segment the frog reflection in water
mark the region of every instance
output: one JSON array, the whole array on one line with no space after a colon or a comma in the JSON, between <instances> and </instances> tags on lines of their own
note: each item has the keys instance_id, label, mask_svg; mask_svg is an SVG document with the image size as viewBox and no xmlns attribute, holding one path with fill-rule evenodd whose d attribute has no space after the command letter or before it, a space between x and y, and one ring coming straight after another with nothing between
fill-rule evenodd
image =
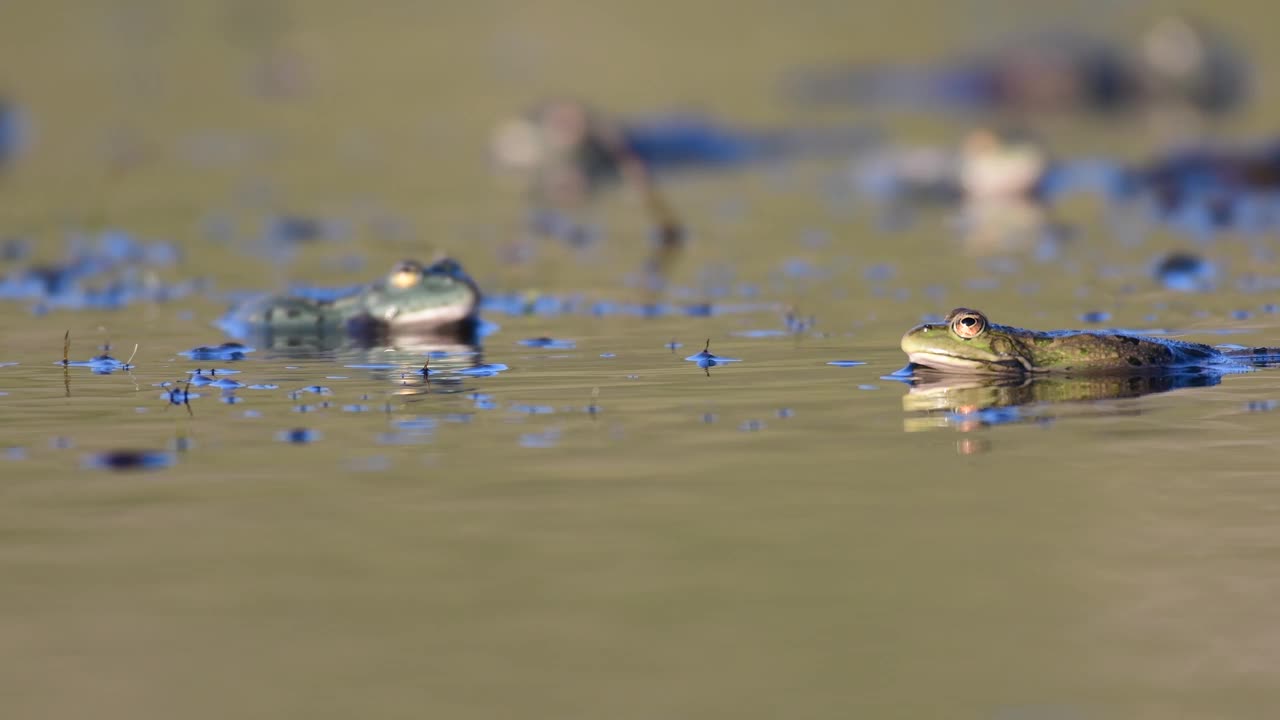
<instances>
[{"instance_id":1,"label":"frog reflection in water","mask_svg":"<svg viewBox=\"0 0 1280 720\"><path fill-rule=\"evenodd\" d=\"M1222 373L1243 371L1280 362L1280 348L1217 348L1203 344L1115 332L1074 330L1038 331L993 324L979 311L958 307L946 317L943 323L926 323L913 328L902 337L901 346L914 367L945 373L1032 376L1050 374L1077 375L1115 374L1157 374L1177 372L1205 372Z\"/></svg>"},{"instance_id":2,"label":"frog reflection in water","mask_svg":"<svg viewBox=\"0 0 1280 720\"><path fill-rule=\"evenodd\" d=\"M1067 417L1125 414L1136 411L1131 406L1106 403L1186 388L1216 386L1223 375L1217 372L1196 372L1153 374L1038 375L1034 376L999 375L963 375L934 372L924 367L908 377L896 376L908 381L911 387L902 399L903 410L913 415L904 419L904 430L911 431L950 428L964 433L998 425L1045 422Z\"/></svg>"},{"instance_id":3,"label":"frog reflection in water","mask_svg":"<svg viewBox=\"0 0 1280 720\"><path fill-rule=\"evenodd\" d=\"M367 345L385 342L392 338L445 339L468 342L474 338L481 295L477 286L456 261L446 258L427 266L411 260L399 262L386 277L351 294L332 299L316 299L298 296L264 296L252 299L233 309L219 324L232 335L251 335L297 340L284 344L331 345L336 341L348 340Z\"/></svg>"}]
</instances>

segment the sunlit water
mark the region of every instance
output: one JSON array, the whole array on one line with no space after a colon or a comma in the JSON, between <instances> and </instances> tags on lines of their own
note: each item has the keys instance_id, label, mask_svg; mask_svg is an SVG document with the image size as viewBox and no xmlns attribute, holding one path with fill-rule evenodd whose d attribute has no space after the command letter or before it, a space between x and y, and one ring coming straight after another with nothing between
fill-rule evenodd
<instances>
[{"instance_id":1,"label":"sunlit water","mask_svg":"<svg viewBox=\"0 0 1280 720\"><path fill-rule=\"evenodd\" d=\"M65 230L117 228L180 248L181 260L154 270L165 284L200 278L205 284L171 302L139 302L117 311L49 309L7 301L0 316L0 629L5 717L591 717L924 717L1058 720L1091 718L1270 717L1280 660L1274 530L1280 370L1227 375L1214 385L1114 399L998 405L926 401L889 375L906 363L897 341L910 326L963 304L999 322L1036 328L1125 327L1213 343L1280 345L1272 236L1226 235L1206 244L1164 228L1143 235L1096 198L1075 198L1054 211L1067 240L998 248L961 242L949 211L923 211L900 231L851 193L845 159L832 157L722 175L675 178L669 193L693 230L691 245L656 298L640 283L648 235L636 199L616 192L586 214L604 233L585 249L523 235L521 199L485 174L481 149L488 122L530 100L526 72L551 89L579 87L640 111L669 97L640 85L629 94L552 44L560 31L529 16L542 34L490 28L465 79L485 78L501 91L446 115L426 99L383 91L325 54L323 37L343 48L416 47L426 84L452 103L465 96L435 65L422 13L396 8L350 28L343 13L321 13L279 43L314 60L311 96L269 102L249 96L254 63L233 53L239 75L215 83L199 114L183 109L190 86L155 65L171 54L177 67L208 68L177 41L119 51L120 65L92 72L119 80L107 124L94 128L65 119L87 101L56 92L56 82L8 77L47 116L38 152L2 184L4 234L36 237L38 257L58 259ZM229 340L214 324L234 296L299 283L340 286L369 281L404 255L425 258L448 249L491 291L583 300L570 312L485 315L498 326L474 360L507 368L491 375L458 374L471 360L433 357L428 384L419 373L431 347L291 353L260 347L242 360L190 360L180 352ZM768 67L837 57L850 44L819 19L797 20L737 74L670 75L679 97L714 97L720 77L756 116L803 123L768 109ZM1196 252L1214 263L1213 293L1165 290L1152 271L1171 250ZM268 217L287 212L330 219L339 230L281 253L261 240ZM713 308L712 316L593 314L583 306L656 301ZM1061 132L1069 151L1146 153L1088 125ZM140 4L158 27L201 33L207 13ZM134 21L61 29L58 36L114 48ZM109 352L134 368L105 374L60 364L67 330L73 362ZM387 50L363 60L402 90L413 75ZM690 57L717 16L708 10L678 32ZM13 59L49 57L33 40L16 41ZM618 48L629 69L649 58L647 45ZM383 113L369 118L336 97L345 92ZM633 18L640 27L670 29L668 16ZM224 384L185 384L197 367ZM594 42L633 36L611 23ZM706 341L724 365L695 361ZM199 148L221 147L212 168ZM58 25L33 12L32 29Z\"/></svg>"}]
</instances>

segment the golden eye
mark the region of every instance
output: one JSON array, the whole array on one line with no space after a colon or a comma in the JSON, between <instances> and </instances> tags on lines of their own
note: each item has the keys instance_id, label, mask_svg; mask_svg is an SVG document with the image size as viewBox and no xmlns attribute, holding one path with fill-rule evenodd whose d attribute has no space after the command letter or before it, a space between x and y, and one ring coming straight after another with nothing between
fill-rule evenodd
<instances>
[{"instance_id":1,"label":"golden eye","mask_svg":"<svg viewBox=\"0 0 1280 720\"><path fill-rule=\"evenodd\" d=\"M980 312L968 310L954 313L951 323L951 330L962 339L972 339L984 332L988 324L987 319Z\"/></svg>"},{"instance_id":2,"label":"golden eye","mask_svg":"<svg viewBox=\"0 0 1280 720\"><path fill-rule=\"evenodd\" d=\"M392 287L398 289L407 289L416 285L421 281L423 272L421 266L417 263L410 261L405 261L395 267L389 277L388 284Z\"/></svg>"}]
</instances>

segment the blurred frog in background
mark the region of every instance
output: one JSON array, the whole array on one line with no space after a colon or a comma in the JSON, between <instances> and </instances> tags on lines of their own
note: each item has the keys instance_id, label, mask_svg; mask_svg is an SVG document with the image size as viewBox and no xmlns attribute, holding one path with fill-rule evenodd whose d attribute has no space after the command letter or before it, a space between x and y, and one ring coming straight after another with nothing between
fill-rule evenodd
<instances>
[{"instance_id":1,"label":"blurred frog in background","mask_svg":"<svg viewBox=\"0 0 1280 720\"><path fill-rule=\"evenodd\" d=\"M1024 113L1114 113L1155 107L1184 108L1207 114L1222 113L1239 107L1248 96L1248 71L1243 57L1227 40L1199 20L1183 15L1166 15L1152 23L1129 45L1119 45L1087 34L1059 31L1034 33L984 51L923 66L864 67L805 70L793 74L785 84L789 95L800 102L824 104L841 103L935 110L970 110Z\"/></svg>"},{"instance_id":2,"label":"blurred frog in background","mask_svg":"<svg viewBox=\"0 0 1280 720\"><path fill-rule=\"evenodd\" d=\"M658 176L676 170L719 170L807 154L862 148L876 136L866 129L830 130L788 130L735 128L699 114L679 113L628 119L615 118L575 99L554 99L543 102L521 116L503 122L492 132L491 155L498 168L516 174L527 181L532 200L538 207L576 208L605 188L621 184L638 190L663 246L679 246L686 231L659 186Z\"/></svg>"}]
</instances>

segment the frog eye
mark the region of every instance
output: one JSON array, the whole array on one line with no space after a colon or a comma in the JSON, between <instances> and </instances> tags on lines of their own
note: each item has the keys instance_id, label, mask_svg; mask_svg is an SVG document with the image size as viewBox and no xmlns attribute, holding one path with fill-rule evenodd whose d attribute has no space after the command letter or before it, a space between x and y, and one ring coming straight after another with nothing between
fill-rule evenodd
<instances>
[{"instance_id":1,"label":"frog eye","mask_svg":"<svg viewBox=\"0 0 1280 720\"><path fill-rule=\"evenodd\" d=\"M405 261L400 263L392 270L388 282L390 286L399 289L406 289L419 283L422 277L423 270L420 264L412 261Z\"/></svg>"},{"instance_id":2,"label":"frog eye","mask_svg":"<svg viewBox=\"0 0 1280 720\"><path fill-rule=\"evenodd\" d=\"M964 311L955 315L951 323L951 330L962 339L971 339L977 337L987 328L988 322L984 315L975 311Z\"/></svg>"}]
</instances>

